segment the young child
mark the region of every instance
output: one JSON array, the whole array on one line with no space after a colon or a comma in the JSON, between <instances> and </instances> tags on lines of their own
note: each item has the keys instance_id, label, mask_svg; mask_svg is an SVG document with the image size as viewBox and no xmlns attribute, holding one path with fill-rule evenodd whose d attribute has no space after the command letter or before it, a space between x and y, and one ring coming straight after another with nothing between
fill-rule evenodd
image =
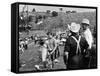
<instances>
[{"instance_id":1,"label":"young child","mask_svg":"<svg viewBox=\"0 0 100 76\"><path fill-rule=\"evenodd\" d=\"M46 62L47 55L48 51L47 53L47 48L44 40L40 40L39 43L40 47L39 45L39 49L40 53L39 51L40 54L39 55L43 65L43 68L46 68L47 60ZM39 69L40 69L40 66L39 65L35 65L36 68ZM41 64L40 62L39 64Z\"/></svg>"},{"instance_id":2,"label":"young child","mask_svg":"<svg viewBox=\"0 0 100 76\"><path fill-rule=\"evenodd\" d=\"M47 47L45 43L45 41L41 40L40 43L41 47L40 48L42 55L42 60L44 68L46 68L46 64L47 52Z\"/></svg>"}]
</instances>

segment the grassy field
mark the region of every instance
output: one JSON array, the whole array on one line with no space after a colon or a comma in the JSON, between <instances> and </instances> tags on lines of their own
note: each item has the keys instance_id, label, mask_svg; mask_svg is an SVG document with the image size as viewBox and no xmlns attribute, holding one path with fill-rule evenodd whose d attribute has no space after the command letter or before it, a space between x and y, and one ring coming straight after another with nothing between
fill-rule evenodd
<instances>
[{"instance_id":1,"label":"grassy field","mask_svg":"<svg viewBox=\"0 0 100 76\"><path fill-rule=\"evenodd\" d=\"M33 31L30 33L29 33L28 37L29 36L33 34L33 35L37 33L40 33L38 34L43 33L40 35L47 33L44 31L53 31L51 32L55 31L53 32L61 30L62 31L63 31L67 29L67 25L70 24L72 23L70 22L75 22L80 24L84 18L86 18L90 20L90 28L93 33L94 26L95 28L96 26L96 12L84 12L80 13L72 13L68 14L62 13L62 15L58 15L57 17L49 17L45 19L43 19L43 23L39 25L34 24L34 22L28 22L32 25L32 29L38 29L42 30L42 32L40 31L41 32ZM23 34L24 34L24 33L21 35L22 37L22 35L24 36L23 37L28 35L24 35Z\"/></svg>"}]
</instances>

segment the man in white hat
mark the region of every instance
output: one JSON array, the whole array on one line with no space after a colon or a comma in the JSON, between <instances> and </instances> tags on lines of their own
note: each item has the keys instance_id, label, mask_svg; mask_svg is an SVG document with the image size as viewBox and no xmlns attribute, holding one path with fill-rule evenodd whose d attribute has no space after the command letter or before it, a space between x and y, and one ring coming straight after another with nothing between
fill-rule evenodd
<instances>
[{"instance_id":1,"label":"man in white hat","mask_svg":"<svg viewBox=\"0 0 100 76\"><path fill-rule=\"evenodd\" d=\"M81 24L84 32L84 36L86 39L89 45L88 49L91 49L93 42L93 37L91 32L89 28L90 22L88 19L83 19L83 20Z\"/></svg>"},{"instance_id":2,"label":"man in white hat","mask_svg":"<svg viewBox=\"0 0 100 76\"><path fill-rule=\"evenodd\" d=\"M69 27L71 34L66 41L64 51L64 62L66 66L66 69L80 69L84 68L84 59L83 61L84 50L88 48L88 44L85 38L80 35L79 36L80 25L75 23L76 22L72 22L70 28Z\"/></svg>"},{"instance_id":3,"label":"man in white hat","mask_svg":"<svg viewBox=\"0 0 100 76\"><path fill-rule=\"evenodd\" d=\"M83 35L87 41L89 46L85 51L86 54L85 59L85 67L89 68L90 67L89 62L90 64L90 54L93 42L93 37L91 32L89 28L90 24L90 21L87 19L83 19L82 23L81 23L83 30Z\"/></svg>"}]
</instances>

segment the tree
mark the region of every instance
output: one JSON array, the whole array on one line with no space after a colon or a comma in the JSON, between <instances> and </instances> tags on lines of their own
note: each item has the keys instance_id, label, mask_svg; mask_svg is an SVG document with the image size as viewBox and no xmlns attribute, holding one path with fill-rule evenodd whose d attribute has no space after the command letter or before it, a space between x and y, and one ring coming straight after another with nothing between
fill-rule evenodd
<instances>
[{"instance_id":1,"label":"tree","mask_svg":"<svg viewBox=\"0 0 100 76\"><path fill-rule=\"evenodd\" d=\"M53 18L54 17L58 16L58 12L54 11L52 13Z\"/></svg>"},{"instance_id":2,"label":"tree","mask_svg":"<svg viewBox=\"0 0 100 76\"><path fill-rule=\"evenodd\" d=\"M35 22L36 21L36 17L31 15L28 17L28 22L33 22L31 21Z\"/></svg>"},{"instance_id":3,"label":"tree","mask_svg":"<svg viewBox=\"0 0 100 76\"><path fill-rule=\"evenodd\" d=\"M33 8L32 12L36 12L35 8Z\"/></svg>"},{"instance_id":4,"label":"tree","mask_svg":"<svg viewBox=\"0 0 100 76\"><path fill-rule=\"evenodd\" d=\"M43 15L43 19L46 19L47 16L45 15Z\"/></svg>"},{"instance_id":5,"label":"tree","mask_svg":"<svg viewBox=\"0 0 100 76\"><path fill-rule=\"evenodd\" d=\"M59 9L62 13L63 9L63 8L59 8Z\"/></svg>"},{"instance_id":6,"label":"tree","mask_svg":"<svg viewBox=\"0 0 100 76\"><path fill-rule=\"evenodd\" d=\"M76 11L71 11L71 13L76 13Z\"/></svg>"},{"instance_id":7,"label":"tree","mask_svg":"<svg viewBox=\"0 0 100 76\"><path fill-rule=\"evenodd\" d=\"M46 12L47 14L51 14L49 13L52 11L48 10Z\"/></svg>"},{"instance_id":8,"label":"tree","mask_svg":"<svg viewBox=\"0 0 100 76\"><path fill-rule=\"evenodd\" d=\"M38 19L42 19L42 15L40 15L39 14Z\"/></svg>"},{"instance_id":9,"label":"tree","mask_svg":"<svg viewBox=\"0 0 100 76\"><path fill-rule=\"evenodd\" d=\"M71 11L66 11L66 15L67 14L71 13Z\"/></svg>"}]
</instances>

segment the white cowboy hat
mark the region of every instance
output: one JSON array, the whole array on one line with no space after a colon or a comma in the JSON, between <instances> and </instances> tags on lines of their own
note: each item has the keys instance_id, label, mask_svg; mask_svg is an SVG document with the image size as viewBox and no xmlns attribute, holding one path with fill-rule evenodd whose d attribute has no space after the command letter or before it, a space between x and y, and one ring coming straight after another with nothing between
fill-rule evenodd
<instances>
[{"instance_id":1,"label":"white cowboy hat","mask_svg":"<svg viewBox=\"0 0 100 76\"><path fill-rule=\"evenodd\" d=\"M91 22L87 19L83 19L82 22L83 23L84 23L89 25L90 23Z\"/></svg>"},{"instance_id":2,"label":"white cowboy hat","mask_svg":"<svg viewBox=\"0 0 100 76\"><path fill-rule=\"evenodd\" d=\"M76 24L75 22L72 22L70 28L71 31L77 33L75 32L79 32L80 28L80 24Z\"/></svg>"}]
</instances>

